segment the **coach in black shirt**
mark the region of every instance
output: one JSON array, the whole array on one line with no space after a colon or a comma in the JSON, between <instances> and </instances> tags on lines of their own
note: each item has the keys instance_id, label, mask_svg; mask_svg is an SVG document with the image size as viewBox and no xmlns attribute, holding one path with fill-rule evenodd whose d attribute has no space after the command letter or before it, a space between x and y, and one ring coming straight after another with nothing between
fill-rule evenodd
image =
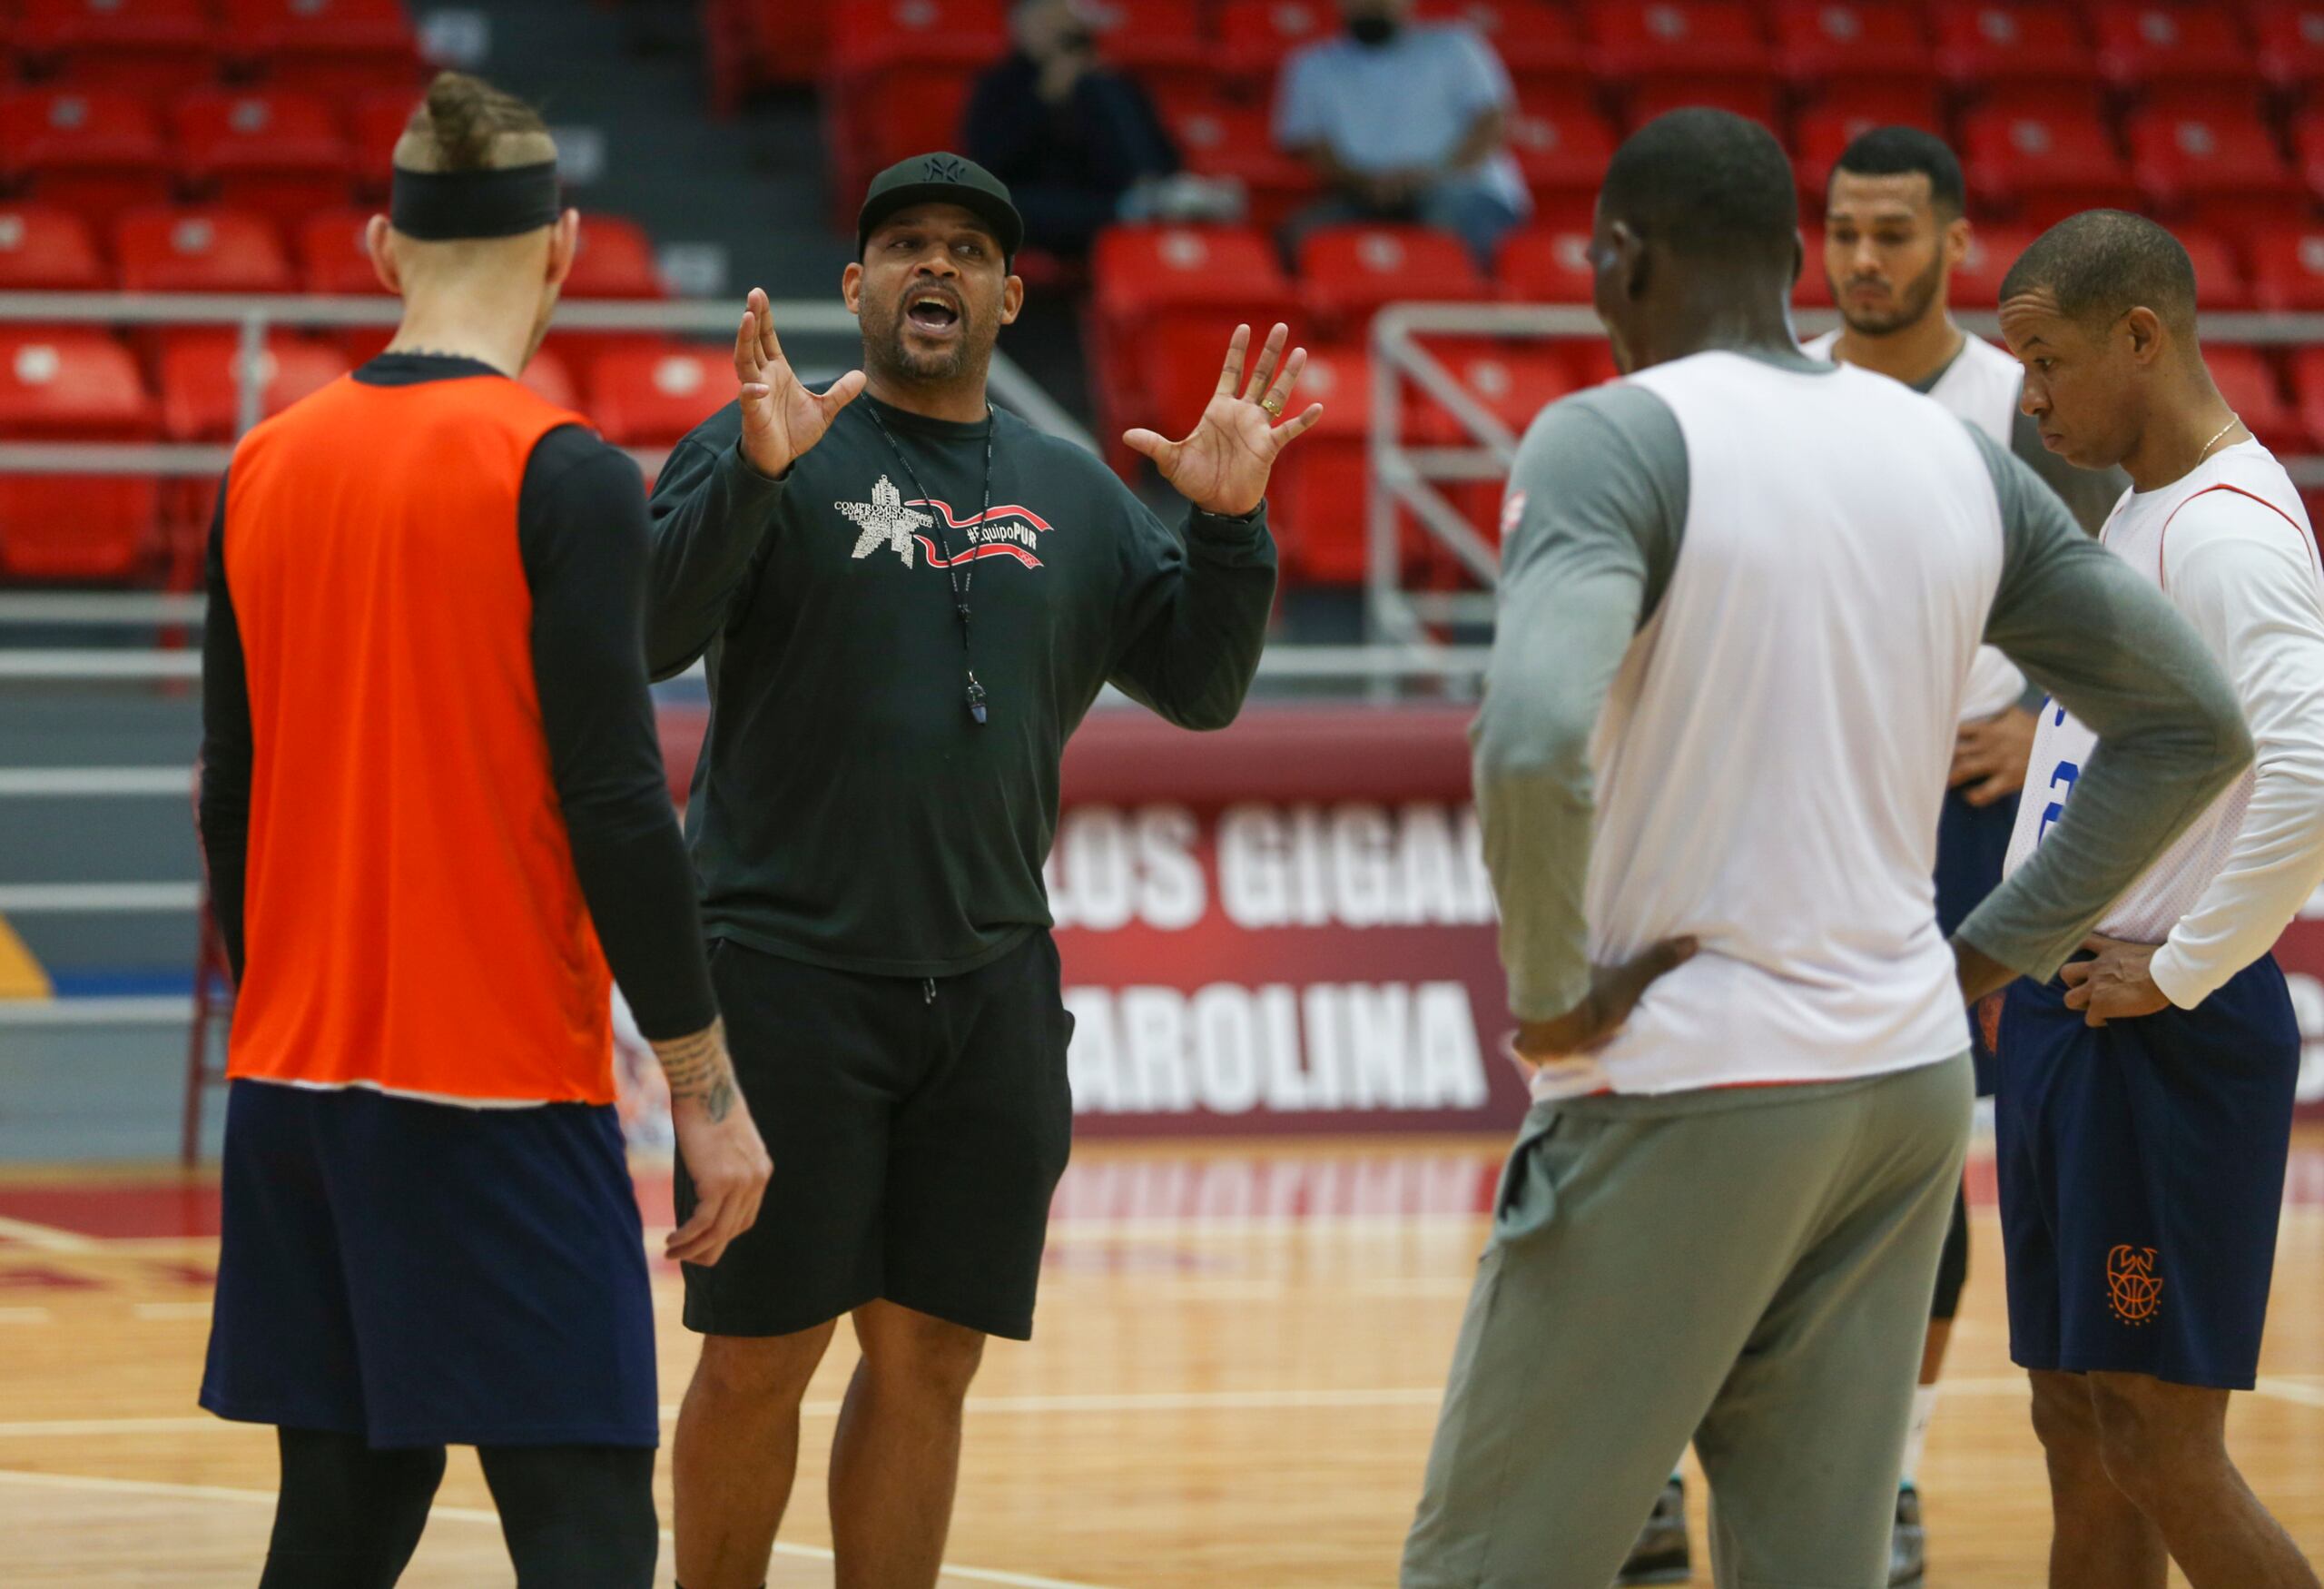
<instances>
[{"instance_id":1,"label":"coach in black shirt","mask_svg":"<svg viewBox=\"0 0 2324 1589\"><path fill-rule=\"evenodd\" d=\"M1247 331L1237 331L1216 395L1183 441L1136 430L1127 437L1194 506L1182 537L1167 528L1094 458L990 407L985 379L998 329L1016 318L1024 288L1009 269L1023 227L1005 187L973 163L940 153L907 160L873 181L842 292L862 323L864 366L818 395L797 381L755 291L736 341L742 396L680 443L655 491L649 660L660 675L707 656L714 713L688 814L716 983L741 1084L776 1162L759 1222L714 1268L686 1268L685 1324L707 1337L675 1437L677 1572L684 1589L757 1589L795 1468L801 1395L843 1313L863 1349L832 1450L832 1525L843 1580L903 1589L935 1584L957 1471L960 1406L987 1336L1029 1337L1049 1201L1069 1150L1068 1031L1040 873L1055 828L1062 745L1109 680L1176 724L1211 729L1234 719L1258 662L1276 572L1262 498L1274 458L1322 411L1278 421L1305 358L1276 326L1245 382Z\"/></svg>"}]
</instances>

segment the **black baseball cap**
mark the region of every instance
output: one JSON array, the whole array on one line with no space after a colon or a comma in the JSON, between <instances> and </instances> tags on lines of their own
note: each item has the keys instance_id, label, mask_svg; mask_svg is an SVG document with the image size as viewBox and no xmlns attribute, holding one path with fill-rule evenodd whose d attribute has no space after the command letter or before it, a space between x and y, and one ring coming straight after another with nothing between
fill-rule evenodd
<instances>
[{"instance_id":1,"label":"black baseball cap","mask_svg":"<svg viewBox=\"0 0 2324 1589\"><path fill-rule=\"evenodd\" d=\"M1006 185L978 163L944 151L912 156L881 172L870 183L859 214L858 250L860 256L872 231L890 215L918 204L950 203L967 209L991 226L1007 257L1013 260L1023 241L1024 224Z\"/></svg>"}]
</instances>

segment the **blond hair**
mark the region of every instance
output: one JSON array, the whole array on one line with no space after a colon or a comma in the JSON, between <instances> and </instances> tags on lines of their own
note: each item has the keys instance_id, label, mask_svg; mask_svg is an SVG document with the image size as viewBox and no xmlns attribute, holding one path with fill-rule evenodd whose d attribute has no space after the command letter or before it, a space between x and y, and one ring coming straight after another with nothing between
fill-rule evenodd
<instances>
[{"instance_id":1,"label":"blond hair","mask_svg":"<svg viewBox=\"0 0 2324 1589\"><path fill-rule=\"evenodd\" d=\"M393 152L393 164L408 171L437 173L473 172L535 164L556 158L556 145L540 114L522 100L474 76L447 70L434 78L422 103L415 110Z\"/></svg>"}]
</instances>

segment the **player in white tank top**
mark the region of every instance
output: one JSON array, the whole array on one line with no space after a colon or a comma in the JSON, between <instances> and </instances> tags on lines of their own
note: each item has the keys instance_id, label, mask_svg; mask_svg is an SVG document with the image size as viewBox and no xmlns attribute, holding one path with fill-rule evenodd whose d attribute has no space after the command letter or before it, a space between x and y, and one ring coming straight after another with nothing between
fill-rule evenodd
<instances>
[{"instance_id":1,"label":"player in white tank top","mask_svg":"<svg viewBox=\"0 0 2324 1589\"><path fill-rule=\"evenodd\" d=\"M2276 459L2249 434L2213 383L2197 345L2194 273L2183 249L2151 221L2104 210L2070 218L2036 241L2004 280L2000 323L2026 375L2023 403L2052 449L2078 463L2122 463L2134 481L2103 531L2104 546L2189 618L2231 681L2259 755L2102 913L2094 959L2064 967L2063 993L2029 978L2010 989L2003 1023L1995 1117L2014 1358L2032 1372L2034 1426L2047 1451L2059 1545L2053 1585L2160 1584L2175 1559L2199 1589L2317 1589L2317 1575L2233 1469L2223 1443L2229 1391L2255 1382L2301 1043L2289 997L2268 950L2324 876L2324 572L2300 498ZM2102 737L2055 706L2043 710L2007 865L2014 876L2043 857L2076 804Z\"/></svg>"}]
</instances>

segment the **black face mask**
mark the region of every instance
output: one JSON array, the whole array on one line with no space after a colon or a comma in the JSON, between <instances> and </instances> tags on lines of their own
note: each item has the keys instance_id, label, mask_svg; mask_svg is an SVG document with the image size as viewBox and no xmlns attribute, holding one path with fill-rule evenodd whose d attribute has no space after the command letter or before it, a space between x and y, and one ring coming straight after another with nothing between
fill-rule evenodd
<instances>
[{"instance_id":1,"label":"black face mask","mask_svg":"<svg viewBox=\"0 0 2324 1589\"><path fill-rule=\"evenodd\" d=\"M1360 44L1367 47L1379 47L1392 41L1399 30L1399 25L1393 16L1372 15L1355 18L1348 24L1348 32Z\"/></svg>"}]
</instances>

